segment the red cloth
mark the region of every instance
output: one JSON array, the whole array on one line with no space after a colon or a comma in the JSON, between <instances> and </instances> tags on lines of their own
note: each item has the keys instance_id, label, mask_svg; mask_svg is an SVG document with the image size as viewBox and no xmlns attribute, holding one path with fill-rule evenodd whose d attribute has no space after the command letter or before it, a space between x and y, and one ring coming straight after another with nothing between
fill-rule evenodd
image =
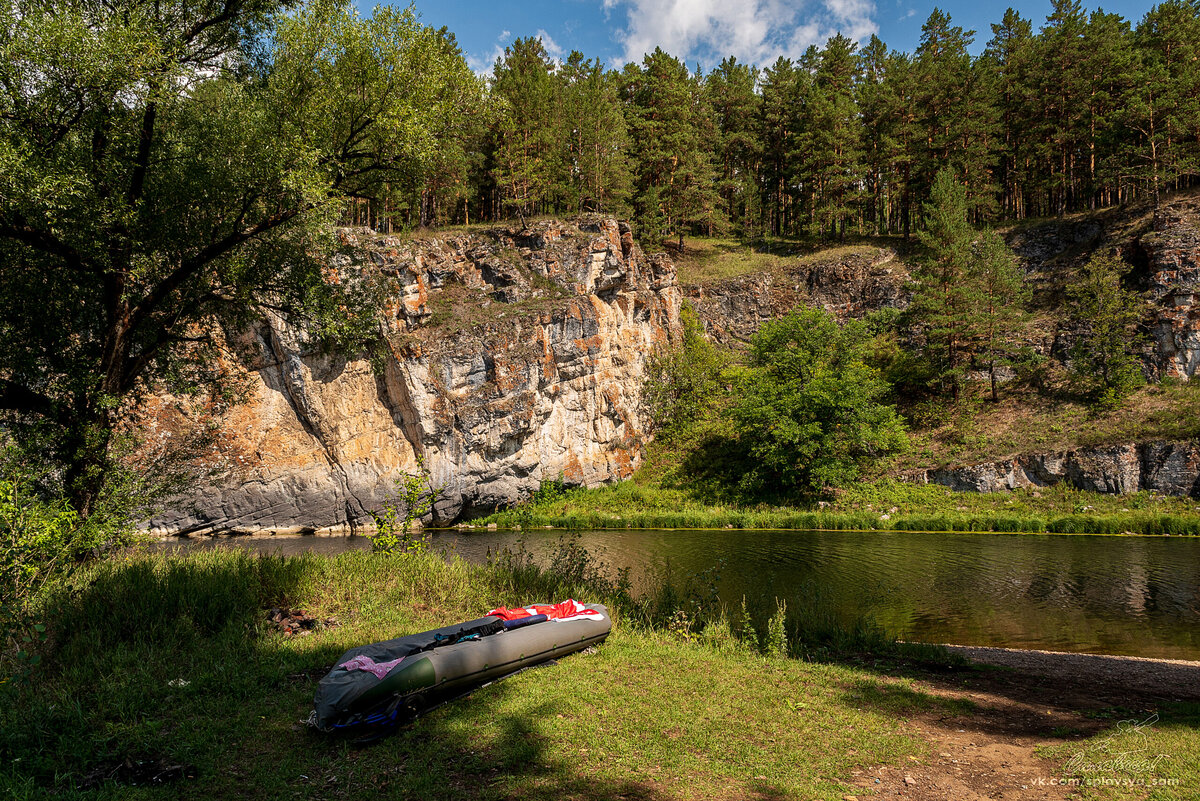
<instances>
[{"instance_id":1,"label":"red cloth","mask_svg":"<svg viewBox=\"0 0 1200 801\"><path fill-rule=\"evenodd\" d=\"M550 620L562 621L588 617L599 618L604 616L599 611L587 608L572 598L557 604L547 605L533 605L522 608L500 608L491 610L488 615L500 617L505 620L513 620L544 613Z\"/></svg>"}]
</instances>

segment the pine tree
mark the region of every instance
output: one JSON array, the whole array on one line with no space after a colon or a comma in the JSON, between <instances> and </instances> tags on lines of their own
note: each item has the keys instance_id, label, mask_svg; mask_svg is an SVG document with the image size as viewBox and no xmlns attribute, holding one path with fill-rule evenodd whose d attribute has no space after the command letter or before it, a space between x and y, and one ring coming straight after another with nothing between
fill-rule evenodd
<instances>
[{"instance_id":1,"label":"pine tree","mask_svg":"<svg viewBox=\"0 0 1200 801\"><path fill-rule=\"evenodd\" d=\"M999 401L997 367L1005 364L1014 354L1013 349L1016 337L1026 317L1024 309L1029 297L1029 290L1014 254L996 231L985 231L974 244L967 279L973 301L974 353L988 368L992 401Z\"/></svg>"},{"instance_id":2,"label":"pine tree","mask_svg":"<svg viewBox=\"0 0 1200 801\"><path fill-rule=\"evenodd\" d=\"M710 156L699 134L700 88L682 63L659 48L646 56L640 68L627 69L622 77L631 100L631 116L637 174L635 203L642 237L652 241L674 234L682 247L684 234L691 226L711 219L717 209Z\"/></svg>"},{"instance_id":3,"label":"pine tree","mask_svg":"<svg viewBox=\"0 0 1200 801\"><path fill-rule=\"evenodd\" d=\"M974 33L953 25L949 16L935 8L922 29L922 36L914 64L916 82L915 97L919 115L917 131L924 141L916 163L918 194L930 187L934 173L949 166L962 176L967 192L969 214L977 219L990 213L994 202L992 151L994 147L995 111L982 67L974 64L968 50L974 39Z\"/></svg>"},{"instance_id":4,"label":"pine tree","mask_svg":"<svg viewBox=\"0 0 1200 801\"><path fill-rule=\"evenodd\" d=\"M705 96L713 119L715 140L713 149L716 168L716 190L720 197L724 218L737 230L744 233L754 224L757 208L757 176L762 147L756 123L761 100L755 91L758 78L758 70L729 57L708 75L705 84Z\"/></svg>"},{"instance_id":5,"label":"pine tree","mask_svg":"<svg viewBox=\"0 0 1200 801\"><path fill-rule=\"evenodd\" d=\"M927 350L932 358L942 388L949 390L957 401L964 359L970 352L975 332L976 297L970 280L974 231L969 223L966 190L949 168L944 168L936 174L928 202L923 205L925 230L918 233L918 240L927 252L916 272L916 282L911 310L924 329Z\"/></svg>"},{"instance_id":6,"label":"pine tree","mask_svg":"<svg viewBox=\"0 0 1200 801\"><path fill-rule=\"evenodd\" d=\"M1144 308L1138 295L1122 286L1122 278L1129 268L1114 256L1100 255L1092 258L1079 272L1067 290L1072 327L1079 332L1071 351L1071 373L1082 391L1094 402L1102 406L1113 406L1143 381L1138 351L1143 343L1138 327Z\"/></svg>"},{"instance_id":7,"label":"pine tree","mask_svg":"<svg viewBox=\"0 0 1200 801\"><path fill-rule=\"evenodd\" d=\"M763 196L764 227L776 236L786 232L789 226L790 199L791 195L790 182L792 175L791 156L795 147L797 112L800 106L799 76L791 60L781 57L763 72L759 126L759 137L763 150L760 182Z\"/></svg>"},{"instance_id":8,"label":"pine tree","mask_svg":"<svg viewBox=\"0 0 1200 801\"><path fill-rule=\"evenodd\" d=\"M861 116L863 173L865 181L865 192L869 199L863 206L863 217L870 230L880 236L891 232L892 209L895 204L897 179L896 160L902 146L898 138L899 120L899 106L894 93L895 83L888 75L896 66L898 57L890 53L882 40L873 35L861 55L862 74L857 95L857 105Z\"/></svg>"},{"instance_id":9,"label":"pine tree","mask_svg":"<svg viewBox=\"0 0 1200 801\"><path fill-rule=\"evenodd\" d=\"M555 86L551 74L552 65L539 38L529 37L516 40L496 62L493 71L492 90L499 103L495 179L503 194L520 215L538 213L549 198L555 183L557 126L555 118Z\"/></svg>"},{"instance_id":10,"label":"pine tree","mask_svg":"<svg viewBox=\"0 0 1200 801\"><path fill-rule=\"evenodd\" d=\"M1178 183L1179 176L1194 174L1200 166L1200 155L1197 151L1197 136L1200 132L1200 70L1196 67L1200 54L1200 21L1194 8L1181 0L1168 0L1148 12L1136 31L1136 47L1141 60L1140 79L1129 100L1129 124L1142 134L1142 146L1137 149L1149 187L1156 201L1168 182Z\"/></svg>"},{"instance_id":11,"label":"pine tree","mask_svg":"<svg viewBox=\"0 0 1200 801\"><path fill-rule=\"evenodd\" d=\"M992 25L993 38L988 44L983 57L983 66L994 75L991 87L996 102L998 115L998 149L997 178L1000 189L1000 208L1006 216L1019 219L1025 216L1027 205L1025 192L1034 168L1029 132L1032 128L1033 115L1031 106L1035 90L1032 84L1035 57L1032 24L1010 8L1006 12L1001 23Z\"/></svg>"},{"instance_id":12,"label":"pine tree","mask_svg":"<svg viewBox=\"0 0 1200 801\"><path fill-rule=\"evenodd\" d=\"M810 149L807 175L813 186L815 233L819 236L844 237L848 223L856 217L859 194L858 188L864 167L861 140L861 126L855 101L855 90L861 74L856 43L839 34L829 40L821 54L808 104L807 126Z\"/></svg>"},{"instance_id":13,"label":"pine tree","mask_svg":"<svg viewBox=\"0 0 1200 801\"><path fill-rule=\"evenodd\" d=\"M1047 211L1060 215L1076 207L1082 174L1078 171L1084 143L1087 139L1086 100L1090 93L1086 70L1086 17L1079 0L1053 0L1053 10L1039 36L1038 59L1042 66L1039 95L1042 99L1041 124L1035 131L1035 139L1042 147L1048 205Z\"/></svg>"},{"instance_id":14,"label":"pine tree","mask_svg":"<svg viewBox=\"0 0 1200 801\"><path fill-rule=\"evenodd\" d=\"M625 119L620 104L617 75L605 71L600 61L585 60L581 53L573 51L557 73L563 136L559 144L564 151L560 159L565 166L566 195L572 208L578 211L588 208L612 213L625 210L629 198L632 180L628 160L629 141Z\"/></svg>"}]
</instances>

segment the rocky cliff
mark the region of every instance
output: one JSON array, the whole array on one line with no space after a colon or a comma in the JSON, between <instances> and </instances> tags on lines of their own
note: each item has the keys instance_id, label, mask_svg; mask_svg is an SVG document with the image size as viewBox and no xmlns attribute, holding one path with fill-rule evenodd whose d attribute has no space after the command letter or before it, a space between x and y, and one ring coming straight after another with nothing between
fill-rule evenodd
<instances>
[{"instance_id":1,"label":"rocky cliff","mask_svg":"<svg viewBox=\"0 0 1200 801\"><path fill-rule=\"evenodd\" d=\"M522 499L544 479L563 478L587 486L628 477L638 463L643 434L638 412L644 360L678 330L681 296L672 264L663 257L647 257L634 243L629 227L607 219L586 219L574 224L543 222L520 229L402 241L361 230L346 230L332 267L339 276L369 273L386 278L392 286L382 331L385 347L376 359L326 354L307 346L307 335L274 318L265 319L244 337L252 356L242 368L250 386L250 402L235 408L224 422L218 450L226 470L213 482L148 522L151 530L167 533L231 530L352 530L369 522L369 515L394 489L394 480L424 462L443 493L436 514L443 521Z\"/></svg>"},{"instance_id":2,"label":"rocky cliff","mask_svg":"<svg viewBox=\"0 0 1200 801\"><path fill-rule=\"evenodd\" d=\"M1147 294L1154 307L1153 319L1150 328L1157 350L1159 371L1161 375L1187 380L1195 375L1200 364L1200 199L1171 203L1154 215L1153 232L1141 237L1139 242L1148 263L1149 283Z\"/></svg>"},{"instance_id":3,"label":"rocky cliff","mask_svg":"<svg viewBox=\"0 0 1200 801\"><path fill-rule=\"evenodd\" d=\"M797 305L821 305L841 318L856 317L884 307L903 308L908 305L908 269L890 248L861 247L846 253L820 254L795 260L785 269L748 274L710 283L684 286L684 295L696 308L709 336L722 344L748 340L764 322L786 313Z\"/></svg>"}]
</instances>

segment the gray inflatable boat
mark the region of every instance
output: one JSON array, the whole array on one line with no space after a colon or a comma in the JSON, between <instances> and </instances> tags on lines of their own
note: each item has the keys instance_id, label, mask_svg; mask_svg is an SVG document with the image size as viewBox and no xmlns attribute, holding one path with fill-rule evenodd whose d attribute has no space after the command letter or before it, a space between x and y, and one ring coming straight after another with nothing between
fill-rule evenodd
<instances>
[{"instance_id":1,"label":"gray inflatable boat","mask_svg":"<svg viewBox=\"0 0 1200 801\"><path fill-rule=\"evenodd\" d=\"M507 620L503 615L494 615L417 634L355 648L346 652L319 683L309 724L320 731L387 729L479 685L603 642L612 628L607 608L598 604L576 604L577 613L559 620L541 613Z\"/></svg>"}]
</instances>

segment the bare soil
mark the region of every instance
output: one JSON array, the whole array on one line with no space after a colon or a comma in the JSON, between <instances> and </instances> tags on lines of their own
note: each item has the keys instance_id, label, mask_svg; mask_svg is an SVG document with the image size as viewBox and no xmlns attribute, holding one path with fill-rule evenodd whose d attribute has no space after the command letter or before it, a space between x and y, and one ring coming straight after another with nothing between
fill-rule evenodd
<instances>
[{"instance_id":1,"label":"bare soil","mask_svg":"<svg viewBox=\"0 0 1200 801\"><path fill-rule=\"evenodd\" d=\"M1038 755L1039 748L1083 739L1113 726L1117 718L1138 718L1164 702L1200 699L1200 662L958 646L948 647L988 669L964 674L925 675L917 682L924 690L940 697L973 702L973 712L933 712L911 721L916 732L933 744L932 758L899 768L883 766L858 772L853 782L864 789L863 798L904 798L919 801L976 801L980 799L1069 799L1077 796L1073 788L1049 784L1050 779L1061 775L1061 764ZM852 801L860 796L845 795Z\"/></svg>"}]
</instances>

